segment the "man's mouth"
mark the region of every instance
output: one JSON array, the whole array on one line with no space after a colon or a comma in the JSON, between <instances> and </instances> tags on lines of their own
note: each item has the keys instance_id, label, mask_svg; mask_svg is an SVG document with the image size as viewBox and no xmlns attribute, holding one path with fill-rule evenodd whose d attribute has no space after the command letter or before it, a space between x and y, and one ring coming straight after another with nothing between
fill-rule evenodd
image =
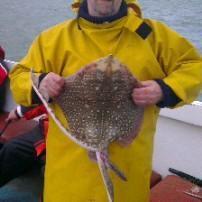
<instances>
[{"instance_id":1,"label":"man's mouth","mask_svg":"<svg viewBox=\"0 0 202 202\"><path fill-rule=\"evenodd\" d=\"M114 0L100 0L98 1L105 2L112 2Z\"/></svg>"}]
</instances>

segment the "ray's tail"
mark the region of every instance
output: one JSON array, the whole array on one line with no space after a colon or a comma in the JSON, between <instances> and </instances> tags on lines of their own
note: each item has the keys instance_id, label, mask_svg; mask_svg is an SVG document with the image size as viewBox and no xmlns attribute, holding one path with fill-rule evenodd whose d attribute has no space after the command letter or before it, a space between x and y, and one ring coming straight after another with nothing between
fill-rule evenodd
<instances>
[{"instance_id":1,"label":"ray's tail","mask_svg":"<svg viewBox=\"0 0 202 202\"><path fill-rule=\"evenodd\" d=\"M119 170L119 168L117 166L110 162L108 162L107 165L107 167L113 171L116 175L120 177L123 181L127 181L127 179L123 172Z\"/></svg>"},{"instance_id":2,"label":"ray's tail","mask_svg":"<svg viewBox=\"0 0 202 202\"><path fill-rule=\"evenodd\" d=\"M102 177L107 193L109 202L114 202L114 191L112 182L108 173L106 164L101 153L102 152L96 152L97 164L98 162L99 169L101 173Z\"/></svg>"}]
</instances>

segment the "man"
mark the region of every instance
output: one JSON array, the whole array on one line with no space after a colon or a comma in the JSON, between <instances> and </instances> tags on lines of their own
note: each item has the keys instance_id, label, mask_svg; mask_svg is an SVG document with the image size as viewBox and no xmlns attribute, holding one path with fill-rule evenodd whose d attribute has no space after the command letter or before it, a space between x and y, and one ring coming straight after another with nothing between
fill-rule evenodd
<instances>
[{"instance_id":1,"label":"man","mask_svg":"<svg viewBox=\"0 0 202 202\"><path fill-rule=\"evenodd\" d=\"M157 119L160 107L176 107L193 101L198 94L202 83L202 63L199 55L193 46L181 36L160 22L141 18L140 9L135 2L128 4L124 1L118 0L85 0L79 4L74 4L74 8L79 6L77 19L68 20L41 33L34 41L27 55L15 68L11 74L11 87L15 98L18 103L28 106L34 104L39 101L31 86L30 75L30 69L34 66L34 71L40 74L39 89L45 89L51 98L57 97L62 91L64 83L64 77L74 74L87 64L102 57L112 54L128 67L134 76L141 81L141 87L133 90L131 95L135 104L145 107L144 122L138 136L129 147L122 147L115 142L110 147L109 152L111 160L127 175L128 182L123 182L111 173L115 191L115 202L144 202L149 201L149 182L152 166L153 141ZM52 119L50 119L48 136L44 194L44 202L62 202L66 201L79 202L89 201L106 202L107 197L99 171L96 165L88 158L85 150L71 141L61 132ZM62 123L66 125L66 120L58 107L52 102L53 111Z\"/></svg>"}]
</instances>

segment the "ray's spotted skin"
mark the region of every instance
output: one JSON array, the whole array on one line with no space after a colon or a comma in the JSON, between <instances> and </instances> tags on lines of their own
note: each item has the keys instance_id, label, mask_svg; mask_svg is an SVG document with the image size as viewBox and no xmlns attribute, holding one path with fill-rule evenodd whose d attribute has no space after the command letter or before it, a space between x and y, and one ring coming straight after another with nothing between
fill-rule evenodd
<instances>
[{"instance_id":1,"label":"ray's spotted skin","mask_svg":"<svg viewBox=\"0 0 202 202\"><path fill-rule=\"evenodd\" d=\"M113 184L107 171L109 168L113 171L122 179L126 182L126 178L122 172L113 164L109 161L108 152L108 148L111 142L116 141L124 145L130 144L137 135L143 118L144 109L134 104L131 95L133 89L139 85L139 83L123 64L122 64L111 55L85 66L77 73L75 75L65 78L65 85L64 90L54 101L60 106L68 120L70 131L64 128L54 114L51 109L48 109L51 115L62 130L75 142L89 150L89 156L93 159L97 161L107 192L109 201L114 201L114 197ZM43 94L42 96L35 86L35 91L38 91L43 102ZM49 108L48 104L45 105ZM34 77L33 80L37 80Z\"/></svg>"},{"instance_id":2,"label":"ray's spotted skin","mask_svg":"<svg viewBox=\"0 0 202 202\"><path fill-rule=\"evenodd\" d=\"M82 69L79 73L65 79L65 85L63 93L57 98L55 100L62 109L66 117L68 117L70 129L72 133L79 141L84 142L89 146L101 151L107 148L109 143L118 139L129 143L132 135L132 139L136 135L139 127L140 117L143 113L143 109L134 104L131 98L132 89L137 86L137 80L131 75L129 71L112 56L107 57L102 59L95 63L93 63Z\"/></svg>"}]
</instances>

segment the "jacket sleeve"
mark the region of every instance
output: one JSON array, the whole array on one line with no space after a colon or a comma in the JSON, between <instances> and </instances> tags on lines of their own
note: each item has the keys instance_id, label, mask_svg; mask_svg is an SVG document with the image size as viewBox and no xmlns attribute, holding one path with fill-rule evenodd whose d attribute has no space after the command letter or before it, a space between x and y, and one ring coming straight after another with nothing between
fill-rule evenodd
<instances>
[{"instance_id":1,"label":"jacket sleeve","mask_svg":"<svg viewBox=\"0 0 202 202\"><path fill-rule=\"evenodd\" d=\"M202 88L202 59L199 54L195 47L187 40L177 33L162 23L154 21L149 22L153 29L153 33L149 39L152 47L157 59L161 66L166 76L163 80L175 93L181 100L177 106L188 103L190 103L195 100Z\"/></svg>"},{"instance_id":2,"label":"jacket sleeve","mask_svg":"<svg viewBox=\"0 0 202 202\"><path fill-rule=\"evenodd\" d=\"M34 104L32 99L33 91L31 83L31 74L30 72L32 68L34 72L36 72L40 74L46 71L46 67L44 60L44 50L42 46L42 40L40 36L38 36L34 41L31 46L27 54L13 69L10 73L9 75L10 79L11 90L15 101L19 104L25 106L30 106Z\"/></svg>"}]
</instances>

